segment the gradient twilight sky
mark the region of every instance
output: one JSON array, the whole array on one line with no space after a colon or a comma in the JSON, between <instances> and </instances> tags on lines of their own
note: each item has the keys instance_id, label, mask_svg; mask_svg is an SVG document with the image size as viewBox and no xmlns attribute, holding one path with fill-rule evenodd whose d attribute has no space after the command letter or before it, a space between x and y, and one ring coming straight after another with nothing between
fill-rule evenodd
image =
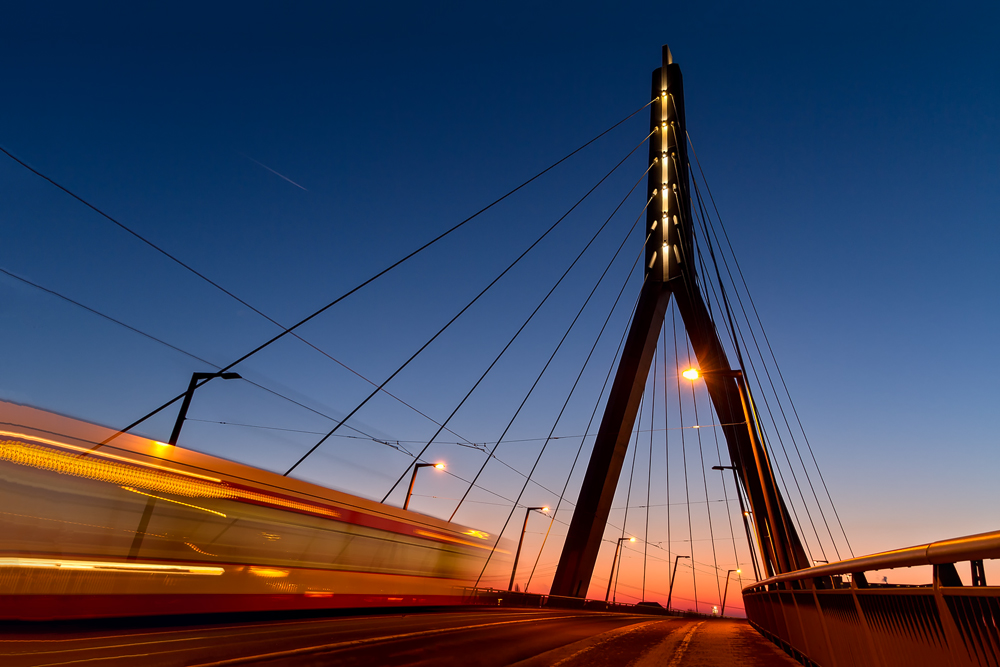
<instances>
[{"instance_id":1,"label":"gradient twilight sky","mask_svg":"<svg viewBox=\"0 0 1000 667\"><path fill-rule=\"evenodd\" d=\"M1000 8L994 3L627 3L422 4L262 3L171 3L156 6L38 2L6 7L0 33L4 80L0 145L271 316L289 325L458 222L646 103L661 44L668 43L684 72L688 127L807 432L856 554L995 529L1000 449L996 436L1000 265ZM275 327L5 157L0 155L0 266L221 366L275 334ZM575 159L303 329L305 337L367 377L381 381L646 135L645 111ZM120 428L179 392L204 365L1 274L0 397ZM394 393L440 421L645 169L644 147L552 236L391 386ZM643 204L633 196L581 266L456 419L453 429L475 442L494 441ZM285 469L316 440L316 435L210 424L223 421L323 432L331 422L245 384L216 382L198 393L182 441L190 447L272 469ZM330 416L344 416L368 391L358 378L299 343L284 341L235 370ZM508 438L543 438L643 239L634 236L595 301ZM369 441L340 439L299 471L305 479L379 499L407 464L405 456ZM389 400L377 400L351 423L389 442L428 439L434 426ZM601 358L557 435L583 429L628 313L616 311ZM443 444L430 450L462 475L474 474L478 451ZM420 510L447 517L462 486L451 479ZM572 446L538 472L548 488L560 488ZM514 443L505 456L526 471L538 449ZM173 410L137 430L165 441ZM486 497L463 522L497 526ZM553 504L552 495L530 488L525 503ZM516 480L497 473L496 486L516 494Z\"/></svg>"}]
</instances>

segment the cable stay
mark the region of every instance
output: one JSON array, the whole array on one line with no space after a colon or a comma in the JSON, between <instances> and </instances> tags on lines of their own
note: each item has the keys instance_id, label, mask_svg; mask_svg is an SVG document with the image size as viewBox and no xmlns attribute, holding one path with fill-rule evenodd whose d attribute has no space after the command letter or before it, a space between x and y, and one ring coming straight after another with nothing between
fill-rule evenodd
<instances>
[{"instance_id":1,"label":"cable stay","mask_svg":"<svg viewBox=\"0 0 1000 667\"><path fill-rule=\"evenodd\" d=\"M157 245L82 197L17 157L0 145L0 151L22 167L51 184L153 249L280 327L283 331L221 369L220 373L231 369L305 324L451 234L580 152L632 118L650 105L650 101L613 125L484 207L356 286L290 327L286 328L280 324ZM184 397L185 391L109 437L107 442L132 429ZM198 388L213 378L209 378L197 384ZM102 441L97 447L108 443ZM309 344L318 351L323 351Z\"/></svg>"}]
</instances>

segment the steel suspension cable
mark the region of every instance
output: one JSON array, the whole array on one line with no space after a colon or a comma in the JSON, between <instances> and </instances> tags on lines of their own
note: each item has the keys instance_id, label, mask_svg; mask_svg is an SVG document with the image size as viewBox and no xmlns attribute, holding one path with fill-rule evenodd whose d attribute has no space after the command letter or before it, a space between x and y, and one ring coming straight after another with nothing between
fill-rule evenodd
<instances>
[{"instance_id":1,"label":"steel suspension cable","mask_svg":"<svg viewBox=\"0 0 1000 667\"><path fill-rule=\"evenodd\" d=\"M761 390L760 394L773 426L774 426L774 434L778 441L782 452L788 465L788 469L797 490L819 548L821 553L826 561L826 555L820 537L813 520L812 515L798 479L791 459L786 448L776 421L770 407L770 403L767 399L767 395L763 390L763 385L759 379L757 369L753 359L752 355L748 354L747 359L755 381ZM796 507L791 501L791 496L788 491L784 476L780 466L775 465L779 478L783 487L785 487L785 494L789 501L788 504L792 513L794 521L799 527L799 531L802 537L802 541L810 560L814 560L804 532L801 528L801 524ZM764 368L765 375L770 379L770 375L760 350L757 340L738 291L735 291L736 298L747 325L750 335L752 341ZM696 182L694 182L696 196L702 211L702 223L705 227L705 233L711 256L715 262L715 255L711 243L711 239L706 221L707 217L703 206L703 202ZM738 321L735 325L741 341L743 341L743 347L749 351ZM723 264L726 268L731 281L735 288L735 282L732 282L732 275L729 269L724 256L723 257ZM764 436L763 424L759 424L759 430L762 441ZM725 299L725 290L720 283L720 288L723 292L723 296ZM772 391L777 399L777 395L774 391L773 381L771 384ZM808 474L803 465L803 471L806 472L808 479ZM779 401L779 409L781 408Z\"/></svg>"},{"instance_id":2,"label":"steel suspension cable","mask_svg":"<svg viewBox=\"0 0 1000 667\"><path fill-rule=\"evenodd\" d=\"M714 530L707 482L707 478L701 433L700 423L697 404L697 393L692 382L690 385L695 423L699 425L699 427L696 432L706 503L706 510L708 521L710 540L712 547L713 565L717 571L719 570L717 553L715 545ZM686 348L687 364L691 368L691 362L692 354L689 340L687 340ZM718 598L721 605L722 592L719 585L718 577L716 575L715 580L717 587Z\"/></svg>"},{"instance_id":3,"label":"steel suspension cable","mask_svg":"<svg viewBox=\"0 0 1000 667\"><path fill-rule=\"evenodd\" d=\"M679 373L676 373L679 418L681 427L681 447L684 476L688 526L693 582L693 587L695 602L695 610L698 611L697 592L697 580L694 568L696 561L695 557L688 476L688 470L686 454L686 443L683 425L683 415L682 396ZM679 367L679 359L677 343L676 314L676 306L671 311L672 327L674 338L674 349L675 369Z\"/></svg>"},{"instance_id":4,"label":"steel suspension cable","mask_svg":"<svg viewBox=\"0 0 1000 667\"><path fill-rule=\"evenodd\" d=\"M589 354L583 368L582 368L575 381L564 404L562 409L557 417L548 437L542 447L540 451L524 484L513 507L500 531L499 535L502 535L506 529L514 512L522 497L527 487L531 477L536 469L552 437L551 437L561 418L566 406L568 405L569 401L579 382L580 376L581 378L584 370L585 370L586 364L589 360L593 352L593 346ZM587 299L578 311L576 315L547 361L544 367L537 377L534 383L528 393L530 395L541 378L543 376L549 365L556 355L564 342L580 317L600 283L603 279L607 272L607 270L605 270L597 284L591 292ZM487 567L495 552L496 547L499 542L499 537L496 545L495 544L485 562L478 578L477 577L476 586L485 572ZM639 258L644 253L644 249L636 258L629 272L630 276ZM632 229L635 227L642 215L641 212L633 224ZM615 257L617 256L623 246L625 241L624 240L616 252ZM527 395L524 402L523 400L521 405L518 409L518 413L527 399ZM620 300L621 293L624 289L624 284L618 296ZM652 198L646 202L646 204L644 208L648 206ZM507 428L513 423L513 418ZM590 423L588 424L587 432L589 430ZM481 473L485 466L478 472ZM553 520L555 517L555 513L553 513ZM626 278L626 285L628 281L628 278ZM592 413L591 420L594 418ZM607 319L604 324L607 325ZM607 378L604 383L607 384ZM623 335L622 341L624 341L624 337ZM597 342L595 340L595 348ZM621 343L620 342L619 348L620 350ZM628 237L626 234L626 241ZM599 395L598 400L601 399ZM565 486L563 491L565 493ZM630 229L630 235L632 230ZM609 269L611 264L609 263ZM604 328L602 327L602 333ZM610 376L610 370L609 372L609 378ZM596 412L596 406L595 408L595 414ZM515 412L515 418L517 416ZM536 566L537 564L537 558L536 560ZM530 576L529 578L529 584L530 582ZM617 304L618 299L616 299ZM610 312L609 317L610 319ZM582 448L582 441L581 446ZM478 473L477 478L478 480Z\"/></svg>"},{"instance_id":5,"label":"steel suspension cable","mask_svg":"<svg viewBox=\"0 0 1000 667\"><path fill-rule=\"evenodd\" d=\"M664 421L664 440L665 470L664 474L665 484L665 504L667 545L668 567L670 555L672 551L672 541L670 522L670 477L669 454L669 414L668 397L667 364L666 327L661 323L660 340L661 356L663 360L663 399Z\"/></svg>"},{"instance_id":6,"label":"steel suspension cable","mask_svg":"<svg viewBox=\"0 0 1000 667\"><path fill-rule=\"evenodd\" d=\"M78 301L0 267L0 272L12 278L57 298L157 343L210 367L217 369L222 368L217 364L207 360L179 347L88 306ZM266 386L244 377L243 381L284 400L332 421L337 421L335 418L302 403ZM361 430L351 427L353 431L373 440L377 439Z\"/></svg>"},{"instance_id":7,"label":"steel suspension cable","mask_svg":"<svg viewBox=\"0 0 1000 667\"><path fill-rule=\"evenodd\" d=\"M306 323L452 233L480 215L506 199L589 146L633 117L651 104L652 100L571 152L470 216L390 265L292 326L288 329L194 269L53 179L37 170L18 158L0 145L0 151L26 169L45 180L154 249L280 327L283 331L222 369L220 373L228 370L297 329ZM183 397L186 392L178 395L163 405L108 438L108 442L153 416ZM208 378L197 386L201 385L213 379ZM92 449L107 443L103 442Z\"/></svg>"},{"instance_id":8,"label":"steel suspension cable","mask_svg":"<svg viewBox=\"0 0 1000 667\"><path fill-rule=\"evenodd\" d=\"M639 300L637 296L633 303L631 314L623 330L615 355L613 356L600 392L599 392L592 412L571 465L555 508L553 512L540 549L537 555L526 585L526 590L533 576L553 525L564 500L567 489L587 438L590 434L590 430L615 367L615 363L621 352L630 324ZM576 380L578 382L591 358L606 328L639 260L644 253L645 247L644 242L643 249L636 257L632 265L609 313L602 326L600 331ZM568 405L569 397L562 408ZM651 237L647 235L646 242Z\"/></svg>"},{"instance_id":9,"label":"steel suspension cable","mask_svg":"<svg viewBox=\"0 0 1000 667\"><path fill-rule=\"evenodd\" d=\"M732 308L719 272L718 264L714 257L714 252L710 245L709 250L713 260L717 277L717 282L721 295L721 300L726 312L731 341L737 356L738 362L746 380L748 391L750 377L747 373L747 365L743 357L742 348L745 344L741 347L742 333L734 319ZM753 406L752 398L750 398L748 407L754 416L754 423L758 428L758 435L761 439L761 445L766 448L762 424L756 421L756 412ZM787 531L791 532L786 515L779 506L778 511ZM768 534L768 539L771 544L771 550L776 556L777 548L770 530ZM785 496L790 498L779 468L778 475L780 482L780 487L784 489ZM741 461L741 468L746 471L745 462ZM808 544L804 543L807 551L808 551ZM793 505L792 510L794 515L795 509ZM728 408L733 409L730 403ZM797 532L802 533L801 528Z\"/></svg>"},{"instance_id":10,"label":"steel suspension cable","mask_svg":"<svg viewBox=\"0 0 1000 667\"><path fill-rule=\"evenodd\" d=\"M551 439L551 437L547 439L534 463L527 479L524 484L513 507L499 533L501 536L509 524L510 520L528 485L529 481L542 457L548 444ZM529 393L533 390L553 359L580 316L589 301L590 297L589 296L587 302L585 302L568 328L554 351L547 361L541 372L536 379ZM477 577L476 586L485 572L487 567L495 552L496 544L495 544L485 562L478 578ZM522 401L522 406L525 404ZM594 294L592 290L591 295ZM497 545L499 542L499 537L498 539ZM576 385L574 384L574 390Z\"/></svg>"},{"instance_id":11,"label":"steel suspension cable","mask_svg":"<svg viewBox=\"0 0 1000 667\"><path fill-rule=\"evenodd\" d=\"M761 571L758 565L758 555L763 559L763 555L758 553L750 534L749 515L745 514L741 518L747 532L748 547L755 574L759 581ZM713 254L713 265L717 279L714 283L710 278L702 282L715 297L715 302L722 302L726 309L726 313L729 314L729 306L715 291L716 282L722 290L723 288L717 262L715 262ZM750 506L749 497L745 489L741 488L740 483L736 481L736 493L742 510ZM739 350L739 344L735 337L734 328L724 326L723 328L733 349ZM738 461L730 463L737 463L740 470L749 470L748 462L744 461L741 449L736 449ZM704 252L700 251L700 245L696 236L695 243L699 250L698 255L702 262L703 275L708 276L708 271L704 263ZM735 410L729 392L726 392L727 409L731 415ZM714 317L713 316L712 324L717 336L721 341L722 337ZM708 236L710 254L714 252L711 245L711 240ZM712 302L705 293L706 303L710 304ZM746 422L742 421L738 425L746 427ZM718 450L718 436L716 432L716 442ZM696 216L699 210L695 208ZM744 505L743 498L747 499ZM742 369L742 360L740 364Z\"/></svg>"},{"instance_id":12,"label":"steel suspension cable","mask_svg":"<svg viewBox=\"0 0 1000 667\"><path fill-rule=\"evenodd\" d=\"M729 502L725 471L721 469L723 465L717 425L713 424L712 429L717 457L726 516L730 530L735 562L739 571L739 558L732 518L732 513ZM706 279L700 282L702 294L709 312L710 319L714 328L715 322L711 295L715 291L711 289L710 281ZM704 253L699 250L697 235L695 237L696 253L701 269L701 276L709 276L708 270L704 260ZM714 403L709 400L710 413L714 413ZM753 557L753 546L750 542L751 558ZM706 500L708 496L706 479ZM691 358L690 348L687 357ZM699 447L701 446L700 435L699 431ZM708 511L710 516L711 509L709 504ZM697 421L697 404L695 404L696 414ZM719 565L716 559L716 568ZM706 288L705 283L709 283ZM736 493L739 494L739 488Z\"/></svg>"},{"instance_id":13,"label":"steel suspension cable","mask_svg":"<svg viewBox=\"0 0 1000 667\"><path fill-rule=\"evenodd\" d=\"M626 195L622 199L591 240L580 252L566 271L553 286L536 308L529 318L515 336L519 334L530 320L534 316L576 264L597 237L609 223L642 180L648 172L652 164L636 182ZM550 363L555 354L561 346L563 341L573 327L587 305L602 282L630 236L641 218L642 212L640 213L626 234L612 258L584 302L563 338L560 342L552 356L549 360ZM479 477L485 469L493 455L499 447L521 410L530 396L541 377L539 374L539 377L532 386L528 393L501 434L486 460L482 464L474 479L478 480ZM571 390L566 402L561 409L549 434L542 446L543 451L551 439L569 400L573 393L579 380L579 375ZM469 493L467 489L458 505L453 512L449 520L453 520L459 509L462 503ZM643 212L647 209L653 198L651 196L647 201L643 208ZM542 372L543 374L548 366L548 362ZM505 347L501 354L506 351L507 347ZM588 354L587 361L591 358ZM433 437L428 445L433 441ZM582 375L583 369L580 370ZM586 367L586 361L584 367Z\"/></svg>"},{"instance_id":14,"label":"steel suspension cable","mask_svg":"<svg viewBox=\"0 0 1000 667\"><path fill-rule=\"evenodd\" d=\"M627 519L630 507L630 499L638 451L639 438L641 427L643 406L645 397L645 390L640 397L640 402L637 414L637 419L635 437L635 443L632 449L633 457L628 486L620 537L623 539L626 533ZM622 547L622 551L618 560L617 567L617 571L611 573L614 577L614 591L612 597L612 602L616 601L618 577L621 567L621 562L624 558L624 551Z\"/></svg>"},{"instance_id":15,"label":"steel suspension cable","mask_svg":"<svg viewBox=\"0 0 1000 667\"><path fill-rule=\"evenodd\" d=\"M652 390L650 404L650 429L648 455L647 476L644 538L643 557L642 601L646 599L645 593L646 589L646 573L648 549L650 500L652 467L653 428L655 420L657 365L658 358L657 351L654 346L654 351L652 373Z\"/></svg>"},{"instance_id":16,"label":"steel suspension cable","mask_svg":"<svg viewBox=\"0 0 1000 667\"><path fill-rule=\"evenodd\" d=\"M751 293L733 248L717 205L689 134L687 140L690 145L711 202L716 213L716 218L719 223L747 295L768 349L781 383L806 444L811 458L841 531L849 552L853 558L854 553L823 475L822 470L819 466L805 430L794 403L764 328ZM831 533L830 537L840 558L839 552L836 547L836 543Z\"/></svg>"},{"instance_id":17,"label":"steel suspension cable","mask_svg":"<svg viewBox=\"0 0 1000 667\"><path fill-rule=\"evenodd\" d=\"M380 390L401 372L483 296L560 224L637 150L649 139L650 133L592 187L582 197L484 288L410 357L357 406L336 426L283 474L287 476L309 456L313 453L335 432L339 429L340 425L348 420L373 398ZM435 439L454 414L454 411L434 435ZM417 461L434 440L432 439L417 457ZM406 470L389 491L389 494L406 474Z\"/></svg>"}]
</instances>

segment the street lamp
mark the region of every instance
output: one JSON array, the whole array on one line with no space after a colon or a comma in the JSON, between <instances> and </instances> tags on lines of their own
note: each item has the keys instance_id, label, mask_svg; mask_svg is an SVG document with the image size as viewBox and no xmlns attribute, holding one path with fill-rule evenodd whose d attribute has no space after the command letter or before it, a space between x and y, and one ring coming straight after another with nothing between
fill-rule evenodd
<instances>
[{"instance_id":1,"label":"street lamp","mask_svg":"<svg viewBox=\"0 0 1000 667\"><path fill-rule=\"evenodd\" d=\"M726 574L726 583L725 585L720 616L724 616L729 579L731 573L736 572L737 574L741 574L741 569L729 569Z\"/></svg>"},{"instance_id":2,"label":"street lamp","mask_svg":"<svg viewBox=\"0 0 1000 667\"><path fill-rule=\"evenodd\" d=\"M616 549L613 559L609 578L608 587L605 598L605 602L607 602L611 592L612 581L614 580L615 568L621 546L624 541L635 542L637 538L633 537L626 538L622 537L617 540Z\"/></svg>"},{"instance_id":3,"label":"street lamp","mask_svg":"<svg viewBox=\"0 0 1000 667\"><path fill-rule=\"evenodd\" d=\"M440 470L446 469L445 463L416 463L411 478L404 504L403 509L407 511L413 490L416 477L419 469L426 467L431 467Z\"/></svg>"},{"instance_id":4,"label":"street lamp","mask_svg":"<svg viewBox=\"0 0 1000 667\"><path fill-rule=\"evenodd\" d=\"M672 591L674 584L678 562L680 558L691 558L690 556L684 555L677 555L675 558L675 562L672 573L669 586L667 603L666 608L669 613L671 601L672 595Z\"/></svg>"},{"instance_id":5,"label":"street lamp","mask_svg":"<svg viewBox=\"0 0 1000 667\"><path fill-rule=\"evenodd\" d=\"M513 590L515 576L520 552L523 542L529 516L531 511L548 512L550 508L546 507L530 507L526 508L525 517L517 548L515 555L510 581L508 587L508 591Z\"/></svg>"},{"instance_id":6,"label":"street lamp","mask_svg":"<svg viewBox=\"0 0 1000 667\"><path fill-rule=\"evenodd\" d=\"M168 443L170 445L176 445L178 440L182 425L185 420L195 389L213 378L220 377L225 380L236 379L241 379L240 374L233 372L226 372L204 373L194 372L186 392Z\"/></svg>"},{"instance_id":7,"label":"street lamp","mask_svg":"<svg viewBox=\"0 0 1000 667\"><path fill-rule=\"evenodd\" d=\"M754 422L751 417L752 406L750 399L743 372L739 370L719 370L701 371L691 368L682 373L683 377L693 381L703 377L717 377L734 378L737 383L737 387L755 461L758 476L763 486L765 479L765 468L767 472L771 489L777 488L769 463L761 458L767 456L759 444L753 428ZM780 525L777 518L781 509L775 507L776 502L772 502L771 494L767 488L763 488L763 498L767 515L768 538L771 542L772 555L778 562L778 568L782 567L782 560L786 561L789 569L794 569L791 565L792 560L787 553L779 553L772 532Z\"/></svg>"}]
</instances>

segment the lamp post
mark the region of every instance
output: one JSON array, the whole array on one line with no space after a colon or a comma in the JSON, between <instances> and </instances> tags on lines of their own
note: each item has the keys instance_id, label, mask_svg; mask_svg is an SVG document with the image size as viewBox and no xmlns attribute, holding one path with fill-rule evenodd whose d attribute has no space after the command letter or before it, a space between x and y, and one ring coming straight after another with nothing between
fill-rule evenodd
<instances>
[{"instance_id":1,"label":"lamp post","mask_svg":"<svg viewBox=\"0 0 1000 667\"><path fill-rule=\"evenodd\" d=\"M701 371L691 368L682 373L683 377L693 381L703 377L717 377L734 378L736 381L742 409L750 440L758 475L762 485L765 481L765 469L767 473L768 485L772 490L777 487L769 464L766 460L766 454L758 442L754 429L754 422L751 416L752 407L743 372L739 370L719 370ZM771 533L779 527L778 517L781 507L776 508L768 489L764 488L762 493L767 515L766 527L768 539L771 543L772 556L777 561L779 569L787 564L788 569L794 569L791 564L793 560L789 553L779 553Z\"/></svg>"},{"instance_id":2,"label":"lamp post","mask_svg":"<svg viewBox=\"0 0 1000 667\"><path fill-rule=\"evenodd\" d=\"M530 507L526 508L525 517L513 563L512 571L510 581L508 587L509 591L513 590L514 582L520 551L521 550L529 516L531 511L548 512L550 508L546 507Z\"/></svg>"},{"instance_id":3,"label":"lamp post","mask_svg":"<svg viewBox=\"0 0 1000 667\"><path fill-rule=\"evenodd\" d=\"M666 608L669 613L672 596L672 591L674 584L678 562L680 558L690 558L690 556L684 555L677 555L675 558L675 562L672 573L669 586L667 603Z\"/></svg>"},{"instance_id":4,"label":"lamp post","mask_svg":"<svg viewBox=\"0 0 1000 667\"><path fill-rule=\"evenodd\" d=\"M729 577L732 572L736 572L737 574L741 574L741 569L729 569L726 574L726 581L722 603L720 617L724 616L727 595L728 589Z\"/></svg>"},{"instance_id":5,"label":"lamp post","mask_svg":"<svg viewBox=\"0 0 1000 667\"><path fill-rule=\"evenodd\" d=\"M605 602L607 602L611 592L611 588L615 572L615 566L618 560L618 557L621 546L624 541L635 542L637 538L633 537L626 538L622 537L617 540L616 548L612 563L611 570L609 577L608 587L605 598Z\"/></svg>"},{"instance_id":6,"label":"lamp post","mask_svg":"<svg viewBox=\"0 0 1000 667\"><path fill-rule=\"evenodd\" d=\"M443 470L446 467L444 463L416 463L411 478L404 504L403 509L407 510L410 501L418 471L422 468L427 467L432 467L439 470Z\"/></svg>"},{"instance_id":7,"label":"lamp post","mask_svg":"<svg viewBox=\"0 0 1000 667\"><path fill-rule=\"evenodd\" d=\"M235 379L241 379L240 374L233 372L226 372L204 373L194 372L192 376L177 417L176 421L167 444L176 445L178 440L182 425L185 420L195 389L213 378L219 377L226 380Z\"/></svg>"}]
</instances>

